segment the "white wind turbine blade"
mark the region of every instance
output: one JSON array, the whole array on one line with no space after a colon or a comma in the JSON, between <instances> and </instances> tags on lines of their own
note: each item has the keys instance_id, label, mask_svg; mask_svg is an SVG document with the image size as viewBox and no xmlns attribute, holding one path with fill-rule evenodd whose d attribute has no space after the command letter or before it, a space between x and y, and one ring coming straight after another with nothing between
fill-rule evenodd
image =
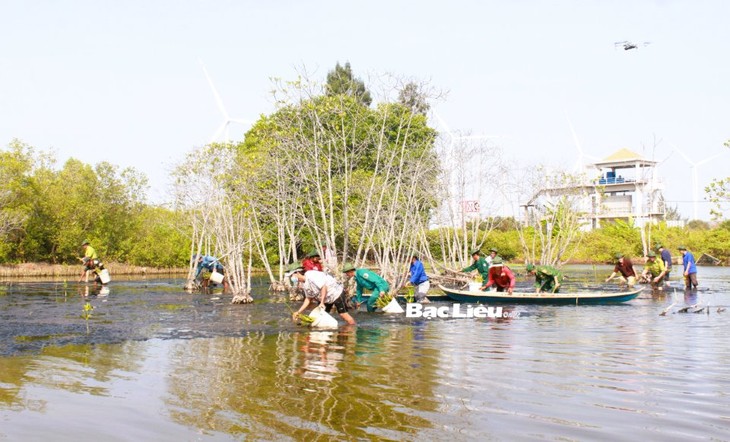
<instances>
[{"instance_id":1,"label":"white wind turbine blade","mask_svg":"<svg viewBox=\"0 0 730 442\"><path fill-rule=\"evenodd\" d=\"M243 125L251 125L254 123L251 121L246 119L234 118L230 118L228 121L232 123L237 123Z\"/></svg>"},{"instance_id":2,"label":"white wind turbine blade","mask_svg":"<svg viewBox=\"0 0 730 442\"><path fill-rule=\"evenodd\" d=\"M578 158L574 167L574 171L579 172L583 170L584 166L584 153L576 132L575 131L571 121L568 115L567 111L564 111L566 118L574 140L574 142L578 151Z\"/></svg>"},{"instance_id":3,"label":"white wind turbine blade","mask_svg":"<svg viewBox=\"0 0 730 442\"><path fill-rule=\"evenodd\" d=\"M711 156L707 158L696 163L696 166L699 166L708 162L723 155L725 153L723 152Z\"/></svg>"},{"instance_id":4,"label":"white wind turbine blade","mask_svg":"<svg viewBox=\"0 0 730 442\"><path fill-rule=\"evenodd\" d=\"M695 162L694 162L686 155L681 150L676 147L676 145L672 145L673 149L673 151L675 151L681 155L692 167L696 166Z\"/></svg>"},{"instance_id":5,"label":"white wind turbine blade","mask_svg":"<svg viewBox=\"0 0 730 442\"><path fill-rule=\"evenodd\" d=\"M574 140L574 142L580 154L582 155L583 151L578 138L571 121L567 113L567 111L565 111L565 115Z\"/></svg>"},{"instance_id":6,"label":"white wind turbine blade","mask_svg":"<svg viewBox=\"0 0 730 442\"><path fill-rule=\"evenodd\" d=\"M698 180L698 173L697 169L699 164L693 161L683 152L674 145L672 145L674 151L678 152L690 165L691 171L692 179L693 209L693 219L698 219L698 203L699 199ZM709 158L702 161L705 162L713 158Z\"/></svg>"},{"instance_id":7,"label":"white wind turbine blade","mask_svg":"<svg viewBox=\"0 0 730 442\"><path fill-rule=\"evenodd\" d=\"M439 123L453 139L453 135L449 127L439 114L434 110L433 109L433 113Z\"/></svg>"},{"instance_id":8,"label":"white wind turbine blade","mask_svg":"<svg viewBox=\"0 0 730 442\"><path fill-rule=\"evenodd\" d=\"M499 135L490 135L484 134L486 135L477 135L463 136L457 137L461 140L482 140L500 138L504 138L503 136Z\"/></svg>"},{"instance_id":9,"label":"white wind turbine blade","mask_svg":"<svg viewBox=\"0 0 730 442\"><path fill-rule=\"evenodd\" d=\"M214 134L211 138L209 144L215 143L226 130L228 126L229 121L224 121L218 128Z\"/></svg>"},{"instance_id":10,"label":"white wind turbine blade","mask_svg":"<svg viewBox=\"0 0 730 442\"><path fill-rule=\"evenodd\" d=\"M217 105L223 116L226 122L230 121L230 118L225 108L216 88L215 87L213 82L203 62L199 59L201 65L207 80L211 88L215 98Z\"/></svg>"}]
</instances>

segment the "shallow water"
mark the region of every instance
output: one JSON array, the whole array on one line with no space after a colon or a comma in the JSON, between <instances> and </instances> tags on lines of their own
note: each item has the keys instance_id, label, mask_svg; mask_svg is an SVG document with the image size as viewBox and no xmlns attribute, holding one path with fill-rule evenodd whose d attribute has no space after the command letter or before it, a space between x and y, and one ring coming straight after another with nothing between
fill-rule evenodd
<instances>
[{"instance_id":1,"label":"shallow water","mask_svg":"<svg viewBox=\"0 0 730 442\"><path fill-rule=\"evenodd\" d=\"M730 307L730 269L702 267L699 274L702 290L688 294L672 289L658 295L646 290L639 299L617 306L504 306L511 319L425 319L360 312L354 314L359 326L332 331L311 331L291 324L289 307L282 297L268 295L263 280L254 292L254 305L231 305L229 297L218 294L190 294L181 290L182 280L113 281L107 291L54 282L0 283L0 439L15 440L352 440L504 440L545 439L585 440L604 439L658 440L727 439L730 432L730 372L726 366L730 353L728 326ZM571 267L569 286L595 287L611 268ZM687 304L710 305L709 313L671 313ZM94 307L88 320L82 316L87 301ZM659 314L673 303L677 303L665 317Z\"/></svg>"}]
</instances>

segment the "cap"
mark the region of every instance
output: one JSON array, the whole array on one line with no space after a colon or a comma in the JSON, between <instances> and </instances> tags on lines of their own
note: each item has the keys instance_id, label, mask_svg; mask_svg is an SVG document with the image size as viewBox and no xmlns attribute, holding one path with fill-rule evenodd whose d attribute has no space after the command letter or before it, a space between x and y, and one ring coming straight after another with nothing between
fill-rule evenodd
<instances>
[{"instance_id":1,"label":"cap","mask_svg":"<svg viewBox=\"0 0 730 442\"><path fill-rule=\"evenodd\" d=\"M343 266L343 270L342 268L343 273L345 273L352 270L355 270L355 266L351 263L345 263Z\"/></svg>"},{"instance_id":2,"label":"cap","mask_svg":"<svg viewBox=\"0 0 730 442\"><path fill-rule=\"evenodd\" d=\"M497 252L499 251L495 248L490 248L490 252L498 253Z\"/></svg>"},{"instance_id":3,"label":"cap","mask_svg":"<svg viewBox=\"0 0 730 442\"><path fill-rule=\"evenodd\" d=\"M536 267L532 264L530 263L526 265L526 271L529 272L533 271L535 268Z\"/></svg>"},{"instance_id":4,"label":"cap","mask_svg":"<svg viewBox=\"0 0 730 442\"><path fill-rule=\"evenodd\" d=\"M297 272L303 271L303 269L299 263L293 263L289 265L288 264L286 275L290 275Z\"/></svg>"},{"instance_id":5,"label":"cap","mask_svg":"<svg viewBox=\"0 0 730 442\"><path fill-rule=\"evenodd\" d=\"M316 250L311 250L306 256L306 258L311 258L316 256L319 257L320 255L320 253Z\"/></svg>"},{"instance_id":6,"label":"cap","mask_svg":"<svg viewBox=\"0 0 730 442\"><path fill-rule=\"evenodd\" d=\"M650 251L647 253L647 257L650 258L654 258L656 257L656 253L652 251Z\"/></svg>"},{"instance_id":7,"label":"cap","mask_svg":"<svg viewBox=\"0 0 730 442\"><path fill-rule=\"evenodd\" d=\"M82 243L81 245L83 246L86 245L90 244L89 240L87 239L85 239Z\"/></svg>"},{"instance_id":8,"label":"cap","mask_svg":"<svg viewBox=\"0 0 730 442\"><path fill-rule=\"evenodd\" d=\"M663 247L664 246L660 243L658 243L655 245L655 249L659 249Z\"/></svg>"},{"instance_id":9,"label":"cap","mask_svg":"<svg viewBox=\"0 0 730 442\"><path fill-rule=\"evenodd\" d=\"M687 248L685 246L681 245L678 248L678 250L687 250Z\"/></svg>"},{"instance_id":10,"label":"cap","mask_svg":"<svg viewBox=\"0 0 730 442\"><path fill-rule=\"evenodd\" d=\"M470 255L475 255L475 254L479 255L481 253L480 250L481 249L474 249L470 251Z\"/></svg>"},{"instance_id":11,"label":"cap","mask_svg":"<svg viewBox=\"0 0 730 442\"><path fill-rule=\"evenodd\" d=\"M503 261L501 257L496 257L492 260L491 264L494 265L502 265Z\"/></svg>"},{"instance_id":12,"label":"cap","mask_svg":"<svg viewBox=\"0 0 730 442\"><path fill-rule=\"evenodd\" d=\"M617 253L615 256L616 259L619 259L624 257L624 254L620 253Z\"/></svg>"}]
</instances>

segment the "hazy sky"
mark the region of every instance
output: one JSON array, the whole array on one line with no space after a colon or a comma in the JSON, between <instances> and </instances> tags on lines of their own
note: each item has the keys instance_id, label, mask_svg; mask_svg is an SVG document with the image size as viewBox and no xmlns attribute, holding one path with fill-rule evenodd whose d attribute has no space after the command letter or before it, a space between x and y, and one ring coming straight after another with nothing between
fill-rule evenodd
<instances>
[{"instance_id":1,"label":"hazy sky","mask_svg":"<svg viewBox=\"0 0 730 442\"><path fill-rule=\"evenodd\" d=\"M15 137L41 150L54 150L61 162L72 156L92 164L102 161L138 169L151 179L150 200L161 203L167 197L168 171L190 151L207 143L223 120L198 59L204 62L231 117L253 120L272 111L271 78L295 79L297 68L304 66L323 79L336 62L349 61L358 77L387 72L430 82L434 87L450 93L434 107L453 130L504 136L497 142L516 163L574 164L578 150L566 118L568 114L584 152L600 159L623 147L660 161L669 204L677 204L684 216L692 216L691 165L672 149L674 145L698 162L719 155L698 168L701 187L715 177L730 176L730 150L722 146L730 137L730 34L728 1L430 1L181 1L22 1L0 0L0 144L4 147ZM652 44L629 51L615 47L614 42L626 40ZM700 218L708 218L709 204L700 203ZM240 138L244 131L232 129L231 135Z\"/></svg>"}]
</instances>

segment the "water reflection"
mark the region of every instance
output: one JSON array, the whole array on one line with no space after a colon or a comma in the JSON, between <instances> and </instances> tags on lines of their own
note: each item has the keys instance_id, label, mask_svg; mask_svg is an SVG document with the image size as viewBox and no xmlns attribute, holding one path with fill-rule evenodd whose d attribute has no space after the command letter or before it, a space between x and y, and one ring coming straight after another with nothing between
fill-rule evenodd
<instances>
[{"instance_id":1,"label":"water reflection","mask_svg":"<svg viewBox=\"0 0 730 442\"><path fill-rule=\"evenodd\" d=\"M31 385L35 388L42 388L101 396L109 395L109 384L118 378L118 372L138 372L142 362L144 352L140 351L144 345L140 343L128 342L122 345L103 345L99 346L87 345L68 345L60 347L52 346L46 347L37 357L19 356L0 359L0 397L0 402L12 408L20 407L35 410L44 408L45 400L28 400L22 392L24 386Z\"/></svg>"},{"instance_id":2,"label":"water reflection","mask_svg":"<svg viewBox=\"0 0 730 442\"><path fill-rule=\"evenodd\" d=\"M323 332L292 326L285 303L260 297L254 305L236 306L207 296L184 293L174 282L150 280L127 285L114 281L111 295L73 287L66 294L60 284L28 287L6 286L0 297L0 440L55 440L59 431L91 439L176 440L207 439L306 440L483 440L492 437L505 440L540 439L596 440L605 438L663 440L677 437L725 439L730 429L724 411L730 384L726 361L730 355L730 334L726 333L730 313L658 315L670 304L727 306L730 276L707 281L718 289L686 293L682 289L651 294L621 306L518 306L509 320L429 319L357 313L358 326ZM87 334L80 314L86 301L95 306Z\"/></svg>"},{"instance_id":3,"label":"water reflection","mask_svg":"<svg viewBox=\"0 0 730 442\"><path fill-rule=\"evenodd\" d=\"M282 333L275 335L254 334L242 339L226 338L196 341L175 346L171 358L172 379L168 405L173 416L182 423L214 431L238 428L241 432L265 439L278 439L285 435L300 440L323 436L366 438L396 435L401 438L417 429L430 426L430 421L409 415L409 410L433 411L435 407L429 373L436 369L436 365L421 363L418 376L410 375L410 358L405 356L413 351L412 333L373 333L346 330L335 332ZM209 360L192 371L194 361ZM437 352L430 350L429 362L435 361Z\"/></svg>"},{"instance_id":4,"label":"water reflection","mask_svg":"<svg viewBox=\"0 0 730 442\"><path fill-rule=\"evenodd\" d=\"M303 342L299 347L302 359L300 368L295 370L295 374L301 376L306 379L312 379L322 381L331 381L338 371L338 365L344 358L344 353L343 351L346 347L334 340L339 336L347 337L349 335L328 331L312 331L305 334L299 334Z\"/></svg>"}]
</instances>

